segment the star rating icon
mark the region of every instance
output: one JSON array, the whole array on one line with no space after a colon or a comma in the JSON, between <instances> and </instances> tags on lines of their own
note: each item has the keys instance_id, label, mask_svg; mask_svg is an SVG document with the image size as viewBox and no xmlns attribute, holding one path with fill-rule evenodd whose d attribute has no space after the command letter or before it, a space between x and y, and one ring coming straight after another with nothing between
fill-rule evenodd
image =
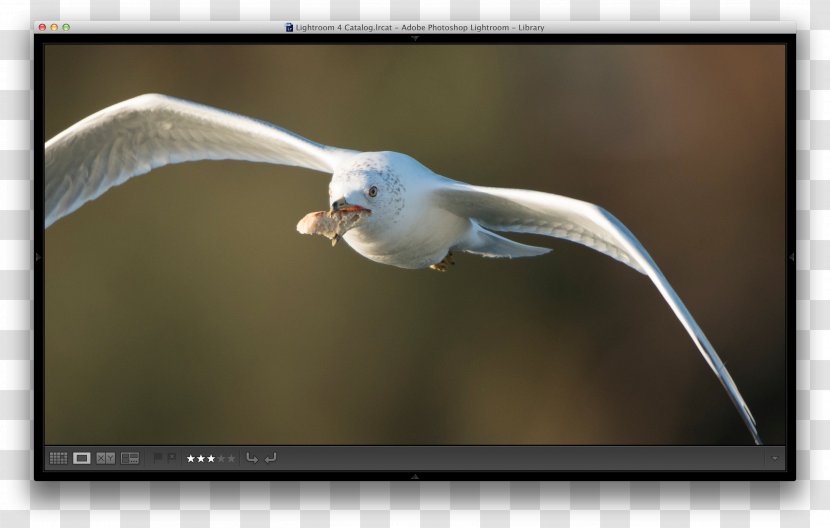
<instances>
[{"instance_id":1,"label":"star rating icon","mask_svg":"<svg viewBox=\"0 0 830 528\"><path fill-rule=\"evenodd\" d=\"M200 454L197 456L190 454L186 457L188 463L226 463L235 463L236 459L235 455L231 454L227 456L222 454L215 456L211 453L207 456Z\"/></svg>"}]
</instances>

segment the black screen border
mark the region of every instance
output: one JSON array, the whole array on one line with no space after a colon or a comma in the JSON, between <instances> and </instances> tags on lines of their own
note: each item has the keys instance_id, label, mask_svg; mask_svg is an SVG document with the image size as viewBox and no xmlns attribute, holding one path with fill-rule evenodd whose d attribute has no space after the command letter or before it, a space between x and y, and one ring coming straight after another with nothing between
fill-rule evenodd
<instances>
[{"instance_id":1,"label":"black screen border","mask_svg":"<svg viewBox=\"0 0 830 528\"><path fill-rule=\"evenodd\" d=\"M669 481L792 481L796 479L795 394L795 264L796 98L796 35L792 33L718 33L678 34L654 33L517 35L513 34L208 34L108 34L34 33L33 62L33 219L33 259L34 287L33 305L34 431L34 481L260 481L264 480L365 481L421 480L438 481L542 481ZM785 184L785 251L781 258L787 259L785 286L785 392L787 401L785 407L785 470L719 471L418 471L291 471L201 470L197 471L123 470L100 471L90 470L46 470L45 416L44 281L45 238L44 215L44 170L45 46L61 44L86 45L119 44L342 44L346 45L375 44L419 46L438 44L481 45L526 44L644 44L741 44L785 46L786 167Z\"/></svg>"}]
</instances>

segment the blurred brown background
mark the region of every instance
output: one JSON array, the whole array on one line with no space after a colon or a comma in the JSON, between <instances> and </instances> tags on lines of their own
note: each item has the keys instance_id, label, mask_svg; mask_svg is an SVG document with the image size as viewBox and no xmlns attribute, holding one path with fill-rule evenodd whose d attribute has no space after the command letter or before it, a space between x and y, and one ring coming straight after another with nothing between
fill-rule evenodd
<instances>
[{"instance_id":1,"label":"blurred brown background","mask_svg":"<svg viewBox=\"0 0 830 528\"><path fill-rule=\"evenodd\" d=\"M582 444L749 444L751 438L715 377L650 280L604 255L564 241L526 236L512 238L556 249L550 256L509 261L461 255L451 273L401 270L367 261L344 244L332 249L326 239L297 235L294 225L305 213L326 208L328 175L278 166L220 161L164 167L113 190L50 228L46 235L46 434L48 443L345 444L493 443ZM48 47L46 54L46 138L110 104L147 92L165 93L269 121L322 143L361 150L394 150L408 153L442 175L476 184L536 189L599 203L624 222L651 253L726 363L770 444L785 439L784 227L785 143L783 46L651 45L399 46L101 45Z\"/></svg>"}]
</instances>

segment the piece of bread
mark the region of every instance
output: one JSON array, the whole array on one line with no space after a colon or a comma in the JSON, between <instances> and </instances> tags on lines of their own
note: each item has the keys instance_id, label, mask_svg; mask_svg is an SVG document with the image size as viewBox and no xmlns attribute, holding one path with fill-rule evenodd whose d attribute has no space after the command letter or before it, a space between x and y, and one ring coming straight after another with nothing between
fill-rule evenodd
<instances>
[{"instance_id":1,"label":"piece of bread","mask_svg":"<svg viewBox=\"0 0 830 528\"><path fill-rule=\"evenodd\" d=\"M330 239L335 242L346 232L357 224L363 219L371 214L369 210L351 210L349 211L321 211L309 213L301 219L297 225L297 231L302 234L320 235Z\"/></svg>"}]
</instances>

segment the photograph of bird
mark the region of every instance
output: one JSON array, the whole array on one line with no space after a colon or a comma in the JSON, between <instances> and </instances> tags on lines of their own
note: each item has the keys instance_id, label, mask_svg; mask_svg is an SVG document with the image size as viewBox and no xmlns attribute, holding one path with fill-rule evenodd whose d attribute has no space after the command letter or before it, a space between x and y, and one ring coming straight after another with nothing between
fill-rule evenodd
<instances>
[{"instance_id":1,"label":"photograph of bird","mask_svg":"<svg viewBox=\"0 0 830 528\"><path fill-rule=\"evenodd\" d=\"M564 196L531 190L478 186L440 176L409 155L395 152L363 152L325 146L268 123L166 95L147 94L132 98L104 109L74 124L45 143L45 224L46 228L130 179L166 165L199 160L240 160L300 167L332 175L327 203L330 209L316 217L344 220L335 226L304 225L302 232L325 234L335 242L341 239L364 258L398 268L446 271L453 265L453 253L466 253L494 258L516 258L542 256L552 250L513 241L498 233L527 233L569 240L608 255L644 275L654 284L726 391L756 444L763 444L753 415L717 352L645 248L621 221L598 205Z\"/></svg>"}]
</instances>

